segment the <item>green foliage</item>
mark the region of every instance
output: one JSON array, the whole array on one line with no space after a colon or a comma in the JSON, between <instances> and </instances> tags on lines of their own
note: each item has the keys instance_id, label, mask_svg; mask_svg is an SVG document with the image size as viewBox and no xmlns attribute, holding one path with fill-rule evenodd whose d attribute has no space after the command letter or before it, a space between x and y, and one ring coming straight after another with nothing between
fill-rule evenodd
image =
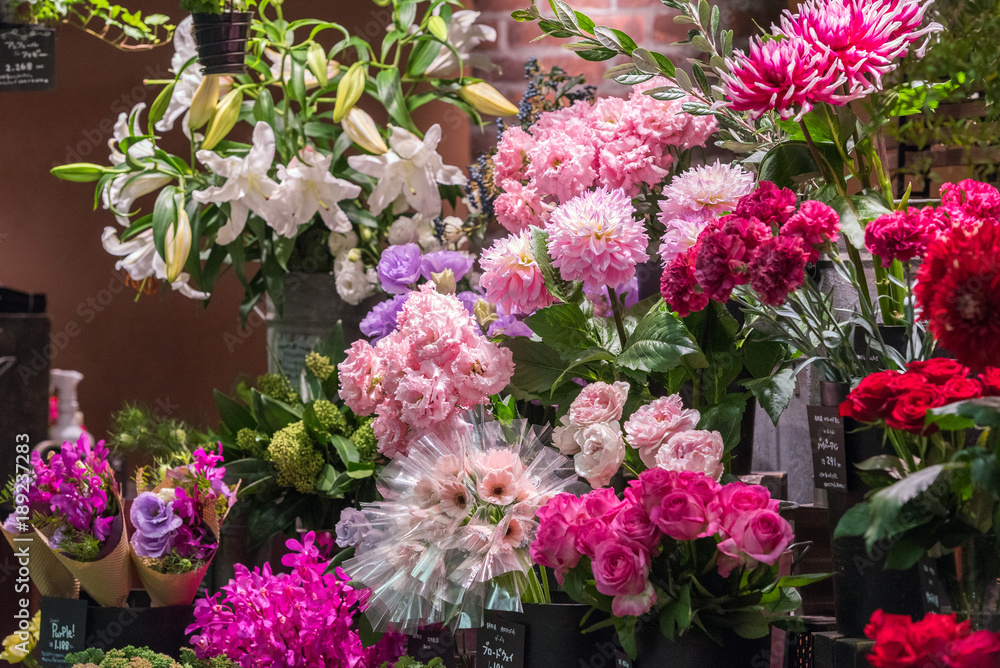
<instances>
[{"instance_id":1,"label":"green foliage","mask_svg":"<svg viewBox=\"0 0 1000 668\"><path fill-rule=\"evenodd\" d=\"M278 401L290 404L296 404L302 402L299 394L292 386L289 378L281 374L275 373L268 373L258 377L256 384L262 394Z\"/></svg>"},{"instance_id":2,"label":"green foliage","mask_svg":"<svg viewBox=\"0 0 1000 668\"><path fill-rule=\"evenodd\" d=\"M66 662L71 664L91 666L99 666L99 668L182 668L181 665L166 655L157 653L145 647L139 648L127 646L121 649L111 649L106 652L93 648L88 649L82 652L73 653L66 655Z\"/></svg>"},{"instance_id":3,"label":"green foliage","mask_svg":"<svg viewBox=\"0 0 1000 668\"><path fill-rule=\"evenodd\" d=\"M10 0L4 4L14 9L16 22L53 24L63 23L84 31L119 49L126 50L144 50L169 43L175 26L169 23L170 18L162 14L150 14L144 17L141 10L131 11L120 5L111 4L106 0L33 0L29 2Z\"/></svg>"},{"instance_id":4,"label":"green foliage","mask_svg":"<svg viewBox=\"0 0 1000 668\"><path fill-rule=\"evenodd\" d=\"M110 450L122 454L141 452L160 460L168 460L175 457L182 457L191 452L194 447L209 442L208 436L192 429L182 421L163 417L159 412L139 403L126 403L120 411L112 415L107 442Z\"/></svg>"},{"instance_id":5,"label":"green foliage","mask_svg":"<svg viewBox=\"0 0 1000 668\"><path fill-rule=\"evenodd\" d=\"M417 660L410 656L402 656L393 665L386 662L379 668L444 668L443 660L439 657L435 657L425 664Z\"/></svg>"},{"instance_id":6,"label":"green foliage","mask_svg":"<svg viewBox=\"0 0 1000 668\"><path fill-rule=\"evenodd\" d=\"M252 0L248 1L243 0L234 2L233 0L181 0L180 3L181 8L191 13L221 14L224 11L244 11L255 4Z\"/></svg>"},{"instance_id":7,"label":"green foliage","mask_svg":"<svg viewBox=\"0 0 1000 668\"><path fill-rule=\"evenodd\" d=\"M180 651L180 663L183 668L238 668L239 664L224 656L218 656L207 659L199 659L196 655L194 651L189 648L182 648Z\"/></svg>"}]
</instances>

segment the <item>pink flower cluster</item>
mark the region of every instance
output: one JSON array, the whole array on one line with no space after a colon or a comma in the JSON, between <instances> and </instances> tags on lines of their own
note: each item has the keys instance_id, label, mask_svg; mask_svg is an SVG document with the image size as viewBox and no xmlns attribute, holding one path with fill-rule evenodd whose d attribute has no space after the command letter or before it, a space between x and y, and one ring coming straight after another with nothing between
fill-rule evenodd
<instances>
[{"instance_id":1,"label":"pink flower cluster","mask_svg":"<svg viewBox=\"0 0 1000 668\"><path fill-rule=\"evenodd\" d=\"M638 193L642 184L653 186L662 181L674 159L670 150L703 146L716 127L714 117L689 115L680 110L686 99L665 102L642 94L647 89L671 84L667 79L655 78L633 88L629 98L601 98L594 105L580 100L571 106L542 114L529 133L517 126L507 129L501 138L494 161L494 184L501 193L493 204L499 222L511 232L519 232L530 226L544 227L554 208L594 187L621 189L630 197Z\"/></svg>"},{"instance_id":2,"label":"pink flower cluster","mask_svg":"<svg viewBox=\"0 0 1000 668\"><path fill-rule=\"evenodd\" d=\"M736 287L749 284L761 302L774 306L782 305L789 294L800 286L805 278L804 270L807 263L818 259L821 249L839 238L839 217L831 207L818 201L806 201L794 212L794 194L764 181L759 188L742 199L737 205L735 214L715 220L702 231L695 244L672 260L661 277L661 293L668 304L683 317L706 307L710 299L724 303Z\"/></svg>"},{"instance_id":3,"label":"pink flower cluster","mask_svg":"<svg viewBox=\"0 0 1000 668\"><path fill-rule=\"evenodd\" d=\"M403 651L400 635L389 633L373 648L365 649L354 626L355 616L365 608L369 592L353 588L342 568L326 574L327 565L315 545L315 533L309 532L299 541L290 539L286 544L293 553L282 556L282 564L292 569L290 573L273 574L269 563L250 572L244 564L236 564L236 576L217 593L196 602L194 612L195 621L186 629L199 657L205 659L224 655L245 668L261 668L273 666L300 667L335 665L347 668L376 668L384 661L394 662Z\"/></svg>"},{"instance_id":4,"label":"pink flower cluster","mask_svg":"<svg viewBox=\"0 0 1000 668\"><path fill-rule=\"evenodd\" d=\"M561 493L538 511L540 523L536 540L531 546L531 557L537 563L554 569L558 580L562 583L569 570L580 568L593 577L599 592L613 597L612 610L615 616L637 616L649 611L656 603L656 590L651 579L652 564L659 558L671 558L664 551L663 537L685 542L713 536L717 542L719 574L726 578L736 568L774 564L794 538L791 526L778 513L778 504L763 487L736 483L721 486L709 476L697 473L668 471L654 468L646 471L630 483L623 500L618 499L611 489L600 489L580 498Z\"/></svg>"},{"instance_id":5,"label":"pink flower cluster","mask_svg":"<svg viewBox=\"0 0 1000 668\"><path fill-rule=\"evenodd\" d=\"M702 473L718 481L724 471L722 460L725 449L720 432L695 429L701 417L697 410L683 408L681 397L676 394L657 399L637 409L625 423L626 442L639 453L640 459L649 469L654 467L680 472L684 471Z\"/></svg>"},{"instance_id":6,"label":"pink flower cluster","mask_svg":"<svg viewBox=\"0 0 1000 668\"><path fill-rule=\"evenodd\" d=\"M755 118L774 110L783 118L799 119L817 104L841 105L881 89L883 75L895 69L897 60L905 56L916 41L943 28L935 22L922 27L928 2L921 0L808 0L800 5L797 15L786 10L779 29L768 40L757 38L751 43L749 53L738 51L727 61L728 71L721 74L732 108L738 111L749 111ZM917 55L922 55L922 46L916 49Z\"/></svg>"},{"instance_id":7,"label":"pink flower cluster","mask_svg":"<svg viewBox=\"0 0 1000 668\"><path fill-rule=\"evenodd\" d=\"M573 402L569 410L553 433L553 445L565 455L574 457L575 471L595 489L607 486L624 461L626 452L620 425L629 390L629 384L622 382L608 383L597 382L587 385Z\"/></svg>"},{"instance_id":8,"label":"pink flower cluster","mask_svg":"<svg viewBox=\"0 0 1000 668\"><path fill-rule=\"evenodd\" d=\"M398 316L398 328L373 346L364 340L354 342L345 361L339 364L340 396L357 415L377 414L372 426L379 441L379 451L391 458L406 451L411 442L427 434L446 433L461 427L460 413L476 405L487 403L490 395L504 389L514 372L511 352L488 341L463 305L455 296L441 294L429 283L410 293Z\"/></svg>"},{"instance_id":9,"label":"pink flower cluster","mask_svg":"<svg viewBox=\"0 0 1000 668\"><path fill-rule=\"evenodd\" d=\"M112 524L119 510L113 496L116 486L113 472L109 464L109 453L102 440L92 447L86 436L81 436L76 443L65 442L59 452L51 453L45 461L38 452L30 453L34 477L28 489L28 502L32 510L55 520L57 535L61 537L62 549L66 548L66 541L77 542L80 537L91 536L102 542L108 539Z\"/></svg>"}]
</instances>

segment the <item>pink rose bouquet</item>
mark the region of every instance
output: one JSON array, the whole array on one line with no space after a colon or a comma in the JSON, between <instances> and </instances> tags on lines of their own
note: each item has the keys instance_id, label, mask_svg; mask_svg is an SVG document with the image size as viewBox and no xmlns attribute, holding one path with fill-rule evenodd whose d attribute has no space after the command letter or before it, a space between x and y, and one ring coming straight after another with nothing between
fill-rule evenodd
<instances>
[{"instance_id":1,"label":"pink rose bouquet","mask_svg":"<svg viewBox=\"0 0 1000 668\"><path fill-rule=\"evenodd\" d=\"M652 617L670 640L696 626L711 632L713 628L732 628L745 637L760 636L760 620L791 609L781 603L798 597L777 574L777 562L794 538L790 524L780 516L778 504L763 487L736 482L722 485L703 473L669 471L653 467L632 480L620 500L611 489L599 489L580 498L563 492L538 510L539 527L529 552L536 563L553 569L558 580L573 597L612 614L624 647L634 649L633 634L638 617ZM823 576L803 576L806 582Z\"/></svg>"}]
</instances>

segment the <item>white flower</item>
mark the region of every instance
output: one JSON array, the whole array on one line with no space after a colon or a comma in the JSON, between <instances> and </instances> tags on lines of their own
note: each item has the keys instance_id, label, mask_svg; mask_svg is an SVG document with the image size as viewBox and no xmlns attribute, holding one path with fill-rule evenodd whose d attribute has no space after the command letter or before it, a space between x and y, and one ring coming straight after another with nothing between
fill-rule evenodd
<instances>
[{"instance_id":1,"label":"white flower","mask_svg":"<svg viewBox=\"0 0 1000 668\"><path fill-rule=\"evenodd\" d=\"M390 245L401 245L409 243L417 243L419 238L417 227L418 216L411 217L401 216L394 221L390 226L388 232L388 240Z\"/></svg>"},{"instance_id":2,"label":"white flower","mask_svg":"<svg viewBox=\"0 0 1000 668\"><path fill-rule=\"evenodd\" d=\"M429 218L437 217L441 212L441 198L436 184L465 185L466 179L457 167L444 165L441 157L436 150L441 138L441 127L436 124L429 128L423 140L403 128L390 126L391 133L389 141L391 150L384 154L376 156L361 155L348 157L348 164L357 171L376 178L378 182L369 199L369 203L372 213L379 214L401 196L416 211Z\"/></svg>"},{"instance_id":3,"label":"white flower","mask_svg":"<svg viewBox=\"0 0 1000 668\"><path fill-rule=\"evenodd\" d=\"M166 264L156 251L151 228L146 230L124 242L120 241L113 227L106 227L102 235L102 244L107 253L123 258L114 265L119 270L124 269L133 281L139 283L151 277L161 280L167 280ZM171 284L172 289L177 291L189 298L203 300L209 297L208 293L195 290L188 285L190 275L182 271Z\"/></svg>"},{"instance_id":4,"label":"white flower","mask_svg":"<svg viewBox=\"0 0 1000 668\"><path fill-rule=\"evenodd\" d=\"M234 241L243 230L250 210L260 216L268 225L277 230L284 229L290 216L287 203L281 197L275 197L279 192L279 185L267 175L275 157L275 138L271 126L264 122L257 122L253 132L252 139L253 145L244 159L234 156L224 158L212 151L200 150L197 154L198 159L216 174L228 179L223 185L210 187L203 191L194 191L191 196L198 202L220 204L229 202L231 207L230 219L218 232L217 243L225 245Z\"/></svg>"},{"instance_id":5,"label":"white flower","mask_svg":"<svg viewBox=\"0 0 1000 668\"><path fill-rule=\"evenodd\" d=\"M497 36L496 30L491 26L475 23L481 12L469 10L460 10L453 13L448 28L448 40L460 55L466 68L490 69L491 64L488 58L482 53L471 54L483 41L494 42ZM449 74L458 74L458 60L452 51L442 46L439 53L424 72L426 77L439 78Z\"/></svg>"},{"instance_id":6,"label":"white flower","mask_svg":"<svg viewBox=\"0 0 1000 668\"><path fill-rule=\"evenodd\" d=\"M339 296L348 304L356 305L375 293L378 279L374 269L366 271L363 263L355 252L346 251L335 258L334 268L336 288Z\"/></svg>"},{"instance_id":7,"label":"white flower","mask_svg":"<svg viewBox=\"0 0 1000 668\"><path fill-rule=\"evenodd\" d=\"M332 156L322 154L308 145L286 166L278 166L278 175L286 202L291 210L291 216L285 219L282 229L275 228L281 236L294 237L298 227L309 222L317 212L331 231L345 233L352 229L351 222L337 204L340 200L356 198L362 190L358 185L333 176L330 171Z\"/></svg>"},{"instance_id":8,"label":"white flower","mask_svg":"<svg viewBox=\"0 0 1000 668\"><path fill-rule=\"evenodd\" d=\"M716 431L696 430L689 430L674 434L657 453L655 459L656 466L670 471L703 473L716 480L720 479L725 469L721 461L724 454L724 443L720 433Z\"/></svg>"},{"instance_id":9,"label":"white flower","mask_svg":"<svg viewBox=\"0 0 1000 668\"><path fill-rule=\"evenodd\" d=\"M572 456L580 452L580 444L576 442L576 437L580 431L580 427L570 422L568 413L560 418L560 425L553 430L552 437L552 445L558 449L563 455Z\"/></svg>"},{"instance_id":10,"label":"white flower","mask_svg":"<svg viewBox=\"0 0 1000 668\"><path fill-rule=\"evenodd\" d=\"M271 49L264 48L264 54L272 63L270 69L272 77L277 80L274 85L279 85L279 81L291 82L292 57L288 56L284 58L284 68L282 68L283 59L281 54ZM303 68L303 80L305 89L310 90L319 86L319 81L309 67ZM339 70L339 64L334 60L329 60L327 64L327 76L330 81L336 76Z\"/></svg>"},{"instance_id":11,"label":"white flower","mask_svg":"<svg viewBox=\"0 0 1000 668\"><path fill-rule=\"evenodd\" d=\"M574 456L576 473L587 480L594 489L607 486L625 459L625 446L618 422L609 422L583 426L574 437L581 451Z\"/></svg>"},{"instance_id":12,"label":"white flower","mask_svg":"<svg viewBox=\"0 0 1000 668\"><path fill-rule=\"evenodd\" d=\"M340 254L345 253L356 247L358 242L358 236L351 230L345 233L332 232L329 236L328 241L328 246L330 254L336 258Z\"/></svg>"},{"instance_id":13,"label":"white flower","mask_svg":"<svg viewBox=\"0 0 1000 668\"><path fill-rule=\"evenodd\" d=\"M171 182L173 178L154 171L129 171L114 178L102 192L102 201L105 209L111 209L121 225L128 226L131 222L128 216L135 200L147 194L157 191ZM139 126L139 117L147 105L139 103L127 114L121 112L113 130L113 136L108 142L110 150L109 160L112 165L118 166L126 162L126 156L117 148L121 142L133 136L141 136L143 133ZM152 157L155 149L152 140L145 139L135 143L127 149L128 155L138 162Z\"/></svg>"},{"instance_id":14,"label":"white flower","mask_svg":"<svg viewBox=\"0 0 1000 668\"><path fill-rule=\"evenodd\" d=\"M155 129L161 132L171 131L176 120L187 112L198 88L204 77L196 60L181 73L173 91L170 101L162 119L156 123ZM174 32L173 40L175 52L171 60L171 71L176 75L189 60L198 55L192 31L193 19L189 16L180 22ZM186 121L183 126L188 127Z\"/></svg>"}]
</instances>

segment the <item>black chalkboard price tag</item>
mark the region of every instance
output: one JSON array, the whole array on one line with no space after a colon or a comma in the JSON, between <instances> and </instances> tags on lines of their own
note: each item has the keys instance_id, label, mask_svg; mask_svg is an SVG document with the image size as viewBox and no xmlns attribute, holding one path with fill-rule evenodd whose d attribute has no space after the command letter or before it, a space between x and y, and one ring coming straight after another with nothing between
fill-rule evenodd
<instances>
[{"instance_id":1,"label":"black chalkboard price tag","mask_svg":"<svg viewBox=\"0 0 1000 668\"><path fill-rule=\"evenodd\" d=\"M44 26L26 25L0 25L0 92L40 91L55 89L55 30Z\"/></svg>"},{"instance_id":2,"label":"black chalkboard price tag","mask_svg":"<svg viewBox=\"0 0 1000 668\"><path fill-rule=\"evenodd\" d=\"M415 635L408 636L407 649L407 654L421 663L425 664L436 658L440 658L446 668L456 668L456 639L454 633L447 628L442 629L422 629Z\"/></svg>"},{"instance_id":3,"label":"black chalkboard price tag","mask_svg":"<svg viewBox=\"0 0 1000 668\"><path fill-rule=\"evenodd\" d=\"M807 406L807 412L813 457L814 479L816 487L820 489L845 492L847 488L847 463L845 447L843 421L839 414L839 408L835 406Z\"/></svg>"},{"instance_id":4,"label":"black chalkboard price tag","mask_svg":"<svg viewBox=\"0 0 1000 668\"><path fill-rule=\"evenodd\" d=\"M632 664L627 654L620 650L616 650L615 657L615 668L632 668Z\"/></svg>"},{"instance_id":5,"label":"black chalkboard price tag","mask_svg":"<svg viewBox=\"0 0 1000 668\"><path fill-rule=\"evenodd\" d=\"M40 663L47 668L69 668L70 664L66 663L65 658L67 654L84 650L86 646L86 629L88 605L87 600L42 597L39 648Z\"/></svg>"},{"instance_id":6,"label":"black chalkboard price tag","mask_svg":"<svg viewBox=\"0 0 1000 668\"><path fill-rule=\"evenodd\" d=\"M939 576L936 564L930 559L926 557L917 562L917 569L923 595L924 613L941 613L943 607L948 605L947 595Z\"/></svg>"},{"instance_id":7,"label":"black chalkboard price tag","mask_svg":"<svg viewBox=\"0 0 1000 668\"><path fill-rule=\"evenodd\" d=\"M524 625L488 616L483 626L477 630L477 647L476 668L524 668L524 654L526 633Z\"/></svg>"}]
</instances>

